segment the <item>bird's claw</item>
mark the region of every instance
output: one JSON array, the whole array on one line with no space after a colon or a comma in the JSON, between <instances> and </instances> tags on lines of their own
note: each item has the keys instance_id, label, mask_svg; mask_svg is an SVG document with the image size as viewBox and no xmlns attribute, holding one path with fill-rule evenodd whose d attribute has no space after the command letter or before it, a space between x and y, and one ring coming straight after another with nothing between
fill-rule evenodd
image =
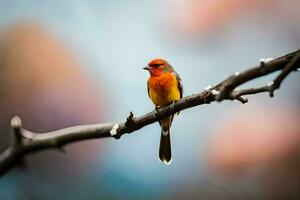
<instances>
[{"instance_id":1,"label":"bird's claw","mask_svg":"<svg viewBox=\"0 0 300 200\"><path fill-rule=\"evenodd\" d=\"M172 113L175 109L175 102L177 101L173 101L170 105L170 110Z\"/></svg>"},{"instance_id":2,"label":"bird's claw","mask_svg":"<svg viewBox=\"0 0 300 200\"><path fill-rule=\"evenodd\" d=\"M159 106L155 106L154 114L157 119L158 115L159 111L158 113Z\"/></svg>"}]
</instances>

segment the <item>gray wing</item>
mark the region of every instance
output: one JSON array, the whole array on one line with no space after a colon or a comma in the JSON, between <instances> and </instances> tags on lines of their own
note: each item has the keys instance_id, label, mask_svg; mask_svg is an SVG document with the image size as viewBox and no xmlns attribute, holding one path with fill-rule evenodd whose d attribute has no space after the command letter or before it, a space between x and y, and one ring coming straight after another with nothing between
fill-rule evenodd
<instances>
[{"instance_id":1,"label":"gray wing","mask_svg":"<svg viewBox=\"0 0 300 200\"><path fill-rule=\"evenodd\" d=\"M184 97L183 96L183 87L182 80L177 72L174 71L174 73L176 77L178 84L178 88L180 92L180 98Z\"/></svg>"}]
</instances>

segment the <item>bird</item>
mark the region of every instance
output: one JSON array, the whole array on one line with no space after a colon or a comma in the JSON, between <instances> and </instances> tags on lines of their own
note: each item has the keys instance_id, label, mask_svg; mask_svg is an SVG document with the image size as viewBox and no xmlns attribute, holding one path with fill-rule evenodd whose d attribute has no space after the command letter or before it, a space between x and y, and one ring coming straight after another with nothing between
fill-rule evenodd
<instances>
[{"instance_id":1,"label":"bird","mask_svg":"<svg viewBox=\"0 0 300 200\"><path fill-rule=\"evenodd\" d=\"M150 61L147 66L142 69L149 71L150 76L147 82L147 87L148 95L154 104L156 110L160 107L166 106L168 105L172 106L176 101L180 100L183 96L183 86L182 81L179 75L169 63L165 59L157 58ZM159 158L164 164L169 165L172 160L171 146L170 129L173 120L174 114L159 121L161 129L161 133L159 149Z\"/></svg>"}]
</instances>

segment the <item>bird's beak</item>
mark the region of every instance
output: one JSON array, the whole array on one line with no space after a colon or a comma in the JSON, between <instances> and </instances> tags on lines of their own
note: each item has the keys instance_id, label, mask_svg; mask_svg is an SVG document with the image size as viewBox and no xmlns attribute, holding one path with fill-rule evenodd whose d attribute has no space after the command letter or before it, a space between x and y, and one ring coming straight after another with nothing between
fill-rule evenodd
<instances>
[{"instance_id":1,"label":"bird's beak","mask_svg":"<svg viewBox=\"0 0 300 200\"><path fill-rule=\"evenodd\" d=\"M149 68L151 67L147 66L142 69L149 71L151 69Z\"/></svg>"}]
</instances>

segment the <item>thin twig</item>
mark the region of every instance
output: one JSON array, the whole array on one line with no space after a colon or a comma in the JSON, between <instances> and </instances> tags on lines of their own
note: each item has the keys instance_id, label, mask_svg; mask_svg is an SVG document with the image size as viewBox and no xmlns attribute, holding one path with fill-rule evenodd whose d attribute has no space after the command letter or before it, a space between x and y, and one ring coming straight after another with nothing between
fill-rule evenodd
<instances>
[{"instance_id":1,"label":"thin twig","mask_svg":"<svg viewBox=\"0 0 300 200\"><path fill-rule=\"evenodd\" d=\"M300 58L300 49L284 56L280 57L268 62L263 62L256 66L242 72L237 72L220 83L215 86L207 88L203 92L187 96L178 101L170 107L170 106L163 107L139 117L134 117L132 111L124 122L106 123L76 126L45 133L35 133L22 128L22 123L20 117L14 117L11 121L12 128L15 135L14 140L10 146L0 154L0 174L4 174L8 170L19 162L27 154L51 148L55 148L64 152L63 146L73 142L96 138L103 138L112 137L119 139L124 133L131 133L171 115L188 108L210 103L215 101L230 100L237 100L244 104L249 101L242 96L265 92L269 92L273 95L273 91L279 88L282 82L290 72L297 71L300 65L299 56ZM234 90L239 86L249 81L281 70L281 74L273 81L273 84L256 88L252 88L240 90Z\"/></svg>"}]
</instances>

